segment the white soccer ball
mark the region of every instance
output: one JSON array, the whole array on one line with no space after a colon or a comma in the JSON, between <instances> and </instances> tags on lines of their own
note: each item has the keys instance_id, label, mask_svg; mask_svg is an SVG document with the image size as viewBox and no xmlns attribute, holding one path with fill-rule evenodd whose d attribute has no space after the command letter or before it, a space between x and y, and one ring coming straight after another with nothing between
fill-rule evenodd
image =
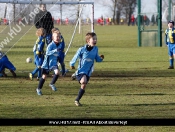
<instances>
[{"instance_id":1,"label":"white soccer ball","mask_svg":"<svg viewBox=\"0 0 175 132\"><path fill-rule=\"evenodd\" d=\"M27 63L32 63L32 58L30 57L29 56L26 60Z\"/></svg>"}]
</instances>

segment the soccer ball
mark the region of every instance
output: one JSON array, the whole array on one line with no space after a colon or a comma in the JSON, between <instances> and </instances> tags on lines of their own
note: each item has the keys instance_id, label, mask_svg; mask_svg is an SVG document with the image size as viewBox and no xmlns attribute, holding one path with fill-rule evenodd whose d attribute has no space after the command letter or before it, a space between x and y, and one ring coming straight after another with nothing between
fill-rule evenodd
<instances>
[{"instance_id":1,"label":"soccer ball","mask_svg":"<svg viewBox=\"0 0 175 132\"><path fill-rule=\"evenodd\" d=\"M29 56L26 60L27 63L32 63L32 58L30 57Z\"/></svg>"}]
</instances>

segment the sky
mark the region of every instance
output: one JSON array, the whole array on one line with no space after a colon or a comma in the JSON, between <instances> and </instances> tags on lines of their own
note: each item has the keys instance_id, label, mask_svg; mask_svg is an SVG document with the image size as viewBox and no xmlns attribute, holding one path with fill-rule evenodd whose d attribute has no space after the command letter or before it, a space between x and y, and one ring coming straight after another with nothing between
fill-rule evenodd
<instances>
[{"instance_id":1,"label":"sky","mask_svg":"<svg viewBox=\"0 0 175 132\"><path fill-rule=\"evenodd\" d=\"M85 1L94 2L94 18L96 19L102 16L103 14L103 17L112 17L112 14L108 7L103 6L99 4L98 5L99 1L103 1L107 3L104 4L109 4L110 0L83 0ZM157 12L157 8L156 3L157 0L141 0L142 4L141 2L142 8L142 12L146 12L149 15L153 14L153 12ZM90 18L90 15L91 5L86 5L86 7L84 7L83 12L83 16L85 19L88 15ZM51 10L53 9L49 10L52 11L54 16L58 18L60 15L61 14L57 11L59 10L57 7L57 10ZM63 19L64 19L71 13L63 14ZM136 12L135 11L134 15L137 16L137 9ZM45 1L51 1L49 0L42 0ZM58 1L60 0L56 0L54 1ZM1 16L3 13L0 14ZM9 12L11 12L10 9ZM65 12L67 11L66 9ZM61 0L63 1L65 0ZM163 16L163 13L162 14Z\"/></svg>"}]
</instances>

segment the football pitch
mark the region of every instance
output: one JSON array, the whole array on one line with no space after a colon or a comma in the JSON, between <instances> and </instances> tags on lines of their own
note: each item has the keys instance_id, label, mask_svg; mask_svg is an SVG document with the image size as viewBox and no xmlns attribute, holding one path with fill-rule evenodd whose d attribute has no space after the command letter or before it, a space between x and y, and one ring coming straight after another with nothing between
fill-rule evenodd
<instances>
[{"instance_id":1,"label":"football pitch","mask_svg":"<svg viewBox=\"0 0 175 132\"><path fill-rule=\"evenodd\" d=\"M36 66L32 63L26 63L26 57L33 57L32 49L35 41L36 42L35 29L30 31L34 33L31 35L26 34L7 54L10 61L15 65L16 69L17 77L13 78L11 74L6 70L8 77L0 77L0 118L13 119L42 119L46 118L61 119L153 119L157 119L166 118L171 119L175 118L175 89L174 85L175 75L175 70L171 69L167 69L169 65L169 59L166 46L158 47L137 47L137 26L99 26L95 25L95 31L98 39L97 44L99 48L99 54L103 54L105 57L103 63L95 63L94 71L86 88L86 91L81 100L82 107L75 106L74 101L79 91L80 85L77 81L71 80L71 76L74 71L69 69L69 62L72 58L78 48L85 44L83 43L78 44L76 42L72 44L66 56L65 61L66 69L70 70L65 77L60 77L56 83L58 89L55 93L50 89L49 84L51 80L51 75L47 78L42 90L43 95L39 97L36 93L36 89L39 84L35 77L33 81L29 81L28 73L32 71ZM7 131L38 132L42 131L67 132L75 131L92 132L105 132L103 131L116 132L121 131L127 132L146 131L144 132L153 131L159 132L162 131L175 131L173 127L154 126L154 127L149 126L143 127L125 126L121 127L117 126L61 126L43 126L39 127L25 126L7 127L0 127L0 131ZM83 35L77 33L75 39L83 39L84 42L85 31ZM59 29L64 31L65 26L64 26ZM63 34L65 40L67 34ZM77 67L78 61L77 59L76 67Z\"/></svg>"}]
</instances>

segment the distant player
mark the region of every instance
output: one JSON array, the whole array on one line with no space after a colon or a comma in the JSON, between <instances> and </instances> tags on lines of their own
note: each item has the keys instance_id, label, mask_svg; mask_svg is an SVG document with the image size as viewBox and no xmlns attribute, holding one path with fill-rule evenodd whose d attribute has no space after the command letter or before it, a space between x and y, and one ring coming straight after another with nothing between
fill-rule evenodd
<instances>
[{"instance_id":1,"label":"distant player","mask_svg":"<svg viewBox=\"0 0 175 132\"><path fill-rule=\"evenodd\" d=\"M9 60L7 56L8 55L6 55L2 52L0 50L0 72L3 77L7 77L7 74L5 74L5 69L7 69L12 73L13 77L16 77L16 73L15 72L16 68L14 66Z\"/></svg>"},{"instance_id":2,"label":"distant player","mask_svg":"<svg viewBox=\"0 0 175 132\"><path fill-rule=\"evenodd\" d=\"M79 62L77 71L76 72L76 77L80 84L81 84L81 89L80 87L79 92L77 98L75 100L75 105L77 106L81 106L80 102L79 102L85 92L85 89L87 84L89 80L93 69L94 61L95 60L97 62L102 62L104 58L104 55L99 56L98 53L98 47L96 45L97 41L97 37L95 33L91 32L88 32L86 35L85 39L87 43L82 47L79 48L74 56L70 62L70 65L71 69L75 69L74 65L75 65L77 59L79 58Z\"/></svg>"},{"instance_id":3,"label":"distant player","mask_svg":"<svg viewBox=\"0 0 175 132\"><path fill-rule=\"evenodd\" d=\"M56 89L55 84L59 76L60 72L58 68L57 62L58 54L59 51L58 46L61 41L61 35L59 31L54 31L52 35L52 42L47 46L46 53L44 60L44 61L41 68L42 68L42 77L39 82L38 87L36 90L36 91L38 95L42 95L41 89L42 89L44 83L47 76L48 74L49 76L49 72L53 70L54 71L54 75L52 79L52 80L49 85L52 89L53 91L57 91L57 87Z\"/></svg>"},{"instance_id":4,"label":"distant player","mask_svg":"<svg viewBox=\"0 0 175 132\"><path fill-rule=\"evenodd\" d=\"M65 76L66 73L64 60L65 56L64 47L65 49L65 44L63 36L61 34L61 41L58 46L59 51L58 54L58 62L60 63L61 67L62 71L61 69L62 75L63 76ZM61 33L59 29L57 28L53 28L52 30L52 34L54 31L58 31L57 30Z\"/></svg>"},{"instance_id":5,"label":"distant player","mask_svg":"<svg viewBox=\"0 0 175 132\"><path fill-rule=\"evenodd\" d=\"M37 29L42 28L44 28L46 32L46 38L45 36L46 40L46 44L49 45L47 44L51 43L52 39L52 35L51 30L53 29L54 25L53 18L50 12L46 10L46 4L40 4L39 6L39 10L40 9L38 14L36 14L34 21L35 26Z\"/></svg>"},{"instance_id":6,"label":"distant player","mask_svg":"<svg viewBox=\"0 0 175 132\"><path fill-rule=\"evenodd\" d=\"M41 77L41 68L44 58L44 53L45 37L46 33L44 28L39 28L38 30L37 28L36 35L38 38L33 48L34 56L34 62L36 66L36 68L30 73L29 74L30 81L31 79L32 81L34 76L37 72L38 74L37 79L38 81Z\"/></svg>"},{"instance_id":7,"label":"distant player","mask_svg":"<svg viewBox=\"0 0 175 132\"><path fill-rule=\"evenodd\" d=\"M168 29L165 30L165 42L168 48L169 61L170 65L168 68L169 69L174 69L174 65L175 51L175 35L174 20L173 22L172 20L168 22Z\"/></svg>"}]
</instances>

